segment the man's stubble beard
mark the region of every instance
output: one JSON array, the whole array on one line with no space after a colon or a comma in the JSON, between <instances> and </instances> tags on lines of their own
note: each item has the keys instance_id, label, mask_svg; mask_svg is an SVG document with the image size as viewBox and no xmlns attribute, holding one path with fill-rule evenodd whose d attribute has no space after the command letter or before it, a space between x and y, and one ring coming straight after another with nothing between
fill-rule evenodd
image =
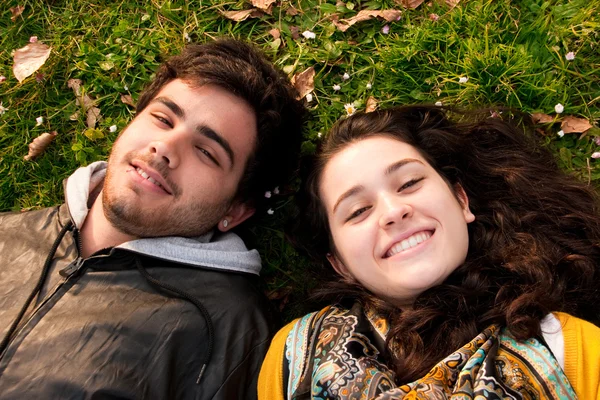
<instances>
[{"instance_id":1,"label":"man's stubble beard","mask_svg":"<svg viewBox=\"0 0 600 400\"><path fill-rule=\"evenodd\" d=\"M135 197L143 192L137 188L118 188L113 184L111 159L109 163L103 187L102 195L103 211L106 218L113 227L125 234L139 238L173 236L193 237L202 235L215 227L230 206L230 200L219 204L213 204L203 201L186 204L177 204L181 197L181 190L175 190L172 196L172 204L162 209L145 211L140 203L136 201ZM145 161L164 175L164 168L146 160ZM133 158L131 153L122 158L128 160Z\"/></svg>"}]
</instances>

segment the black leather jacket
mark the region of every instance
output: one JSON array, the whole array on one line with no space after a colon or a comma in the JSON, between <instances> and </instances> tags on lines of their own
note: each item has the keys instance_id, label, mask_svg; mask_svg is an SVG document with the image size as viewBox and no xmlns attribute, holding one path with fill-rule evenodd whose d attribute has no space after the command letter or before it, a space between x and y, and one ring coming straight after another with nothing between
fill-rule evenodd
<instances>
[{"instance_id":1,"label":"black leather jacket","mask_svg":"<svg viewBox=\"0 0 600 400\"><path fill-rule=\"evenodd\" d=\"M0 214L0 340L4 338L39 280L45 259L51 256L50 269L41 289L24 314L0 355L0 399L232 399L256 397L256 379L271 336L271 326L266 299L255 287L252 276L185 265L146 256L120 249L106 249L85 260L78 257L77 229L67 229L64 239L57 240L60 230L70 222L67 206L62 206L19 214L9 213ZM214 325L214 343L210 360L199 383L196 382L207 354L211 348L207 318ZM208 314L204 316L193 302L165 288L177 288L201 303ZM166 287L160 287L150 282L153 277ZM55 242L60 243L53 257L51 249Z\"/></svg>"}]
</instances>

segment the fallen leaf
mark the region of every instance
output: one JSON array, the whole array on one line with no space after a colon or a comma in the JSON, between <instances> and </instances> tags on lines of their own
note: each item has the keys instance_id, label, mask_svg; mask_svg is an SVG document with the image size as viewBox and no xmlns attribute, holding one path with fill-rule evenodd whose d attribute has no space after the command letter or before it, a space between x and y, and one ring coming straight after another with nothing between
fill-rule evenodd
<instances>
[{"instance_id":1,"label":"fallen leaf","mask_svg":"<svg viewBox=\"0 0 600 400\"><path fill-rule=\"evenodd\" d=\"M367 113L375 111L378 107L378 103L376 99L372 96L371 96L367 99L365 112Z\"/></svg>"},{"instance_id":2,"label":"fallen leaf","mask_svg":"<svg viewBox=\"0 0 600 400\"><path fill-rule=\"evenodd\" d=\"M259 8L257 9L265 10L265 11L269 9L270 8L272 4L276 2L276 0L252 0L251 2L253 6Z\"/></svg>"},{"instance_id":3,"label":"fallen leaf","mask_svg":"<svg viewBox=\"0 0 600 400\"><path fill-rule=\"evenodd\" d=\"M243 10L237 11L221 11L222 15L231 20L238 22L243 21L250 17L251 18L256 18L261 16L264 14L259 10L254 8L254 9Z\"/></svg>"},{"instance_id":4,"label":"fallen leaf","mask_svg":"<svg viewBox=\"0 0 600 400\"><path fill-rule=\"evenodd\" d=\"M55 138L58 132L54 131L50 133L43 133L37 137L28 145L29 149L28 155L24 156L24 161L30 161L36 157L42 154L45 150Z\"/></svg>"},{"instance_id":5,"label":"fallen leaf","mask_svg":"<svg viewBox=\"0 0 600 400\"><path fill-rule=\"evenodd\" d=\"M90 128L95 128L97 121L101 119L100 109L96 107L91 107L91 108L87 110L86 119L86 123L89 129Z\"/></svg>"},{"instance_id":6,"label":"fallen leaf","mask_svg":"<svg viewBox=\"0 0 600 400\"><path fill-rule=\"evenodd\" d=\"M80 115L79 111L76 112L69 117L69 118L71 121L75 121L79 119L79 115Z\"/></svg>"},{"instance_id":7,"label":"fallen leaf","mask_svg":"<svg viewBox=\"0 0 600 400\"><path fill-rule=\"evenodd\" d=\"M315 71L313 67L310 67L305 70L297 74L292 77L291 82L298 92L298 99L303 99L306 95L314 90L314 81Z\"/></svg>"},{"instance_id":8,"label":"fallen leaf","mask_svg":"<svg viewBox=\"0 0 600 400\"><path fill-rule=\"evenodd\" d=\"M401 15L401 10L361 10L358 14L351 18L337 21L333 20L334 25L341 31L344 32L353 25L359 22L369 20L376 17L381 18L388 22L396 21Z\"/></svg>"},{"instance_id":9,"label":"fallen leaf","mask_svg":"<svg viewBox=\"0 0 600 400\"><path fill-rule=\"evenodd\" d=\"M541 113L531 113L532 119L535 124L541 124L550 123L554 121L553 117L549 115Z\"/></svg>"},{"instance_id":10,"label":"fallen leaf","mask_svg":"<svg viewBox=\"0 0 600 400\"><path fill-rule=\"evenodd\" d=\"M133 107L135 107L135 104L133 100L131 95L121 95L120 100L121 98L121 102L127 105L129 105Z\"/></svg>"},{"instance_id":11,"label":"fallen leaf","mask_svg":"<svg viewBox=\"0 0 600 400\"><path fill-rule=\"evenodd\" d=\"M298 15L299 12L298 11L295 7L291 6L286 10L286 14L289 16L294 16Z\"/></svg>"},{"instance_id":12,"label":"fallen leaf","mask_svg":"<svg viewBox=\"0 0 600 400\"><path fill-rule=\"evenodd\" d=\"M587 119L570 116L567 116L562 119L561 128L565 133L581 133L585 132L592 127L592 126Z\"/></svg>"},{"instance_id":13,"label":"fallen leaf","mask_svg":"<svg viewBox=\"0 0 600 400\"><path fill-rule=\"evenodd\" d=\"M13 57L14 62L13 67L13 72L18 81L21 82L26 78L34 73L45 63L49 56L52 48L40 42L27 44L26 46L15 51Z\"/></svg>"},{"instance_id":14,"label":"fallen leaf","mask_svg":"<svg viewBox=\"0 0 600 400\"><path fill-rule=\"evenodd\" d=\"M295 40L299 39L300 38L299 29L297 26L291 26L289 27L291 34L292 38Z\"/></svg>"},{"instance_id":15,"label":"fallen leaf","mask_svg":"<svg viewBox=\"0 0 600 400\"><path fill-rule=\"evenodd\" d=\"M421 5L425 0L400 0L400 3L405 7L410 9L414 9Z\"/></svg>"},{"instance_id":16,"label":"fallen leaf","mask_svg":"<svg viewBox=\"0 0 600 400\"><path fill-rule=\"evenodd\" d=\"M270 30L269 33L274 39L279 39L281 35L279 29L275 28L274 28Z\"/></svg>"},{"instance_id":17,"label":"fallen leaf","mask_svg":"<svg viewBox=\"0 0 600 400\"><path fill-rule=\"evenodd\" d=\"M84 135L89 139L93 141L104 138L104 134L103 133L100 129L90 128L85 131L84 130Z\"/></svg>"},{"instance_id":18,"label":"fallen leaf","mask_svg":"<svg viewBox=\"0 0 600 400\"><path fill-rule=\"evenodd\" d=\"M457 6L460 1L461 0L445 0L445 2L451 9Z\"/></svg>"},{"instance_id":19,"label":"fallen leaf","mask_svg":"<svg viewBox=\"0 0 600 400\"><path fill-rule=\"evenodd\" d=\"M76 101L79 106L83 108L86 112L93 107L95 103L93 99L88 95L83 93L81 89L82 81L78 79L71 79L67 81L67 86L73 90L76 97Z\"/></svg>"},{"instance_id":20,"label":"fallen leaf","mask_svg":"<svg viewBox=\"0 0 600 400\"><path fill-rule=\"evenodd\" d=\"M11 19L13 22L16 21L17 17L21 15L24 10L25 7L23 6L17 5L16 7L10 8L10 10L12 14Z\"/></svg>"}]
</instances>

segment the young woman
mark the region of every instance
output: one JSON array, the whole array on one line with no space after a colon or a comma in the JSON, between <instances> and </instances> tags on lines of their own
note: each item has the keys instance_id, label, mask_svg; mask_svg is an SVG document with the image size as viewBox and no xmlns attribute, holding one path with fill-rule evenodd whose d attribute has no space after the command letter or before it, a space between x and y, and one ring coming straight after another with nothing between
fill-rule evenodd
<instances>
[{"instance_id":1,"label":"young woman","mask_svg":"<svg viewBox=\"0 0 600 400\"><path fill-rule=\"evenodd\" d=\"M591 323L600 323L600 203L592 189L559 171L550 153L512 123L489 117L473 122L452 122L439 107L411 106L354 115L338 123L326 139L305 182L302 221L297 238L299 245L318 261L327 260L338 277L331 275L326 293L330 296L332 305L290 323L277 334L260 372L259 399L387 399L490 398L531 399L600 398L600 329Z\"/></svg>"}]
</instances>

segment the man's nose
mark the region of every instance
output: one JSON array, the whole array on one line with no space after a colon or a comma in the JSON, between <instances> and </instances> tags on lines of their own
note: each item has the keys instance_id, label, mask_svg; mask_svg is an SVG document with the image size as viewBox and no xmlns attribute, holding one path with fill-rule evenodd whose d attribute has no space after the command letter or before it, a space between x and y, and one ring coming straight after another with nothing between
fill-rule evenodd
<instances>
[{"instance_id":1,"label":"man's nose","mask_svg":"<svg viewBox=\"0 0 600 400\"><path fill-rule=\"evenodd\" d=\"M413 215L413 207L397 194L393 193L394 194L386 194L381 196L380 201L382 211L381 213L379 222L381 227L385 229L399 223Z\"/></svg>"},{"instance_id":2,"label":"man's nose","mask_svg":"<svg viewBox=\"0 0 600 400\"><path fill-rule=\"evenodd\" d=\"M149 152L162 161L166 163L169 168L176 169L181 160L181 143L182 139L176 132L170 132L169 134L155 140L149 144Z\"/></svg>"}]
</instances>

